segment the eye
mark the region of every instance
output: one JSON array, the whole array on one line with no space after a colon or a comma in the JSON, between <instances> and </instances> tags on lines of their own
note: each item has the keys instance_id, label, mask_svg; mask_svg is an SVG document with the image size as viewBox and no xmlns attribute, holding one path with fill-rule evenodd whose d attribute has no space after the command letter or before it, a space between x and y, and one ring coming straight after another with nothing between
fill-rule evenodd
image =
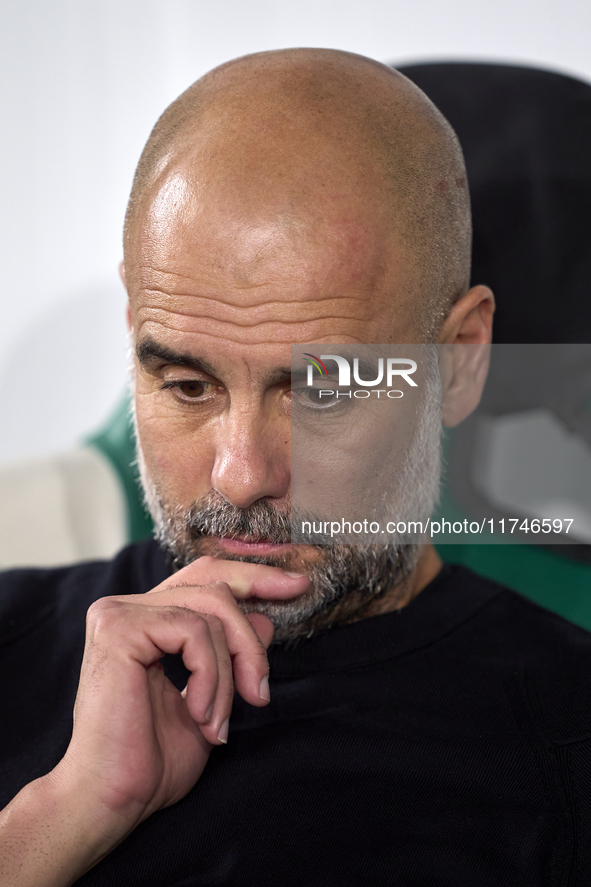
<instances>
[{"instance_id":1,"label":"eye","mask_svg":"<svg viewBox=\"0 0 591 887\"><path fill-rule=\"evenodd\" d=\"M337 397L337 389L310 387L302 387L304 388L292 389L292 396L298 404L305 408L309 408L317 410L332 408L333 410L337 408L342 409L346 404L346 400Z\"/></svg>"},{"instance_id":2,"label":"eye","mask_svg":"<svg viewBox=\"0 0 591 887\"><path fill-rule=\"evenodd\" d=\"M206 393L207 383L199 381L189 380L188 381L178 382L176 386L179 391L186 397L190 399L195 399L201 397Z\"/></svg>"},{"instance_id":3,"label":"eye","mask_svg":"<svg viewBox=\"0 0 591 887\"><path fill-rule=\"evenodd\" d=\"M179 400L186 402L207 400L213 393L215 386L209 382L187 379L189 380L172 380L164 383L162 387L165 390L171 390Z\"/></svg>"}]
</instances>

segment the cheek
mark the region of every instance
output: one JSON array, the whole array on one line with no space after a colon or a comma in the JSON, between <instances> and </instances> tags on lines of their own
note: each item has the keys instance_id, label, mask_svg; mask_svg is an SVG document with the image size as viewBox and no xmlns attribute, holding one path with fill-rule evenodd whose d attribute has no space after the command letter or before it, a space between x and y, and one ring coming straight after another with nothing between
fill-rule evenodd
<instances>
[{"instance_id":1,"label":"cheek","mask_svg":"<svg viewBox=\"0 0 591 887\"><path fill-rule=\"evenodd\" d=\"M147 470L152 480L156 483L163 494L175 504L185 506L207 494L211 488L211 472L213 461L212 430L207 425L196 428L196 424L155 403L151 396L138 394L136 401L137 425L139 439Z\"/></svg>"},{"instance_id":2,"label":"cheek","mask_svg":"<svg viewBox=\"0 0 591 887\"><path fill-rule=\"evenodd\" d=\"M307 434L305 428L295 429L292 441L292 497L295 510L318 515L327 520L354 520L370 518L374 510L379 511L385 497L392 497L398 489L406 456L416 432L416 417L413 409L406 410L394 400L360 400L354 411L332 425L327 422L323 433Z\"/></svg>"}]
</instances>

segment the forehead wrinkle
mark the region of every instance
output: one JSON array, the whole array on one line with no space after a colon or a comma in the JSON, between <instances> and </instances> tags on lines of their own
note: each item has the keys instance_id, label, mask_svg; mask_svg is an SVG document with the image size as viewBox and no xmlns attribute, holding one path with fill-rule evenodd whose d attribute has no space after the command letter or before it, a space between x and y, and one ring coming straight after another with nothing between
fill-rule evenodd
<instances>
[{"instance_id":1,"label":"forehead wrinkle","mask_svg":"<svg viewBox=\"0 0 591 887\"><path fill-rule=\"evenodd\" d=\"M274 344L290 345L294 343L317 342L336 342L341 339L347 342L363 344L383 337L383 323L375 322L375 336L368 330L368 336L351 335L351 324L340 317L328 317L317 320L287 324L262 324L259 336L253 335L253 327L243 330L230 324L216 326L208 324L200 324L194 329L163 324L156 320L150 319L141 322L137 328L136 335L153 335L156 339L158 331L166 331L160 334L164 340L176 334L184 338L210 338L221 342L238 345L256 346ZM325 326L325 322L330 322L330 332L319 330L319 324Z\"/></svg>"},{"instance_id":2,"label":"forehead wrinkle","mask_svg":"<svg viewBox=\"0 0 591 887\"><path fill-rule=\"evenodd\" d=\"M189 300L199 311L204 304L214 305L221 311L268 311L283 306L305 305L326 301L344 302L348 300L367 301L381 288L379 279L382 275L378 272L360 279L341 279L326 273L276 276L261 282L243 282L229 281L204 274L189 276L158 275L161 279L144 276L138 282L130 280L128 286L131 306L139 306L144 301L156 302L160 299L175 310L180 306L183 300Z\"/></svg>"},{"instance_id":3,"label":"forehead wrinkle","mask_svg":"<svg viewBox=\"0 0 591 887\"><path fill-rule=\"evenodd\" d=\"M298 298L289 300L271 299L267 298L259 302L250 303L249 305L241 306L236 305L234 301L215 295L208 296L202 294L196 295L194 290L183 292L179 290L174 292L153 285L151 286L142 287L142 291L148 293L154 293L163 296L167 299L196 299L200 301L209 302L218 305L222 305L239 310L247 310L257 308L266 305L299 305L303 300ZM339 299L344 300L349 298L357 301L359 297L332 295L320 296L316 295L310 302L319 302L335 300ZM260 285L255 285L256 288L260 288Z\"/></svg>"},{"instance_id":4,"label":"forehead wrinkle","mask_svg":"<svg viewBox=\"0 0 591 887\"><path fill-rule=\"evenodd\" d=\"M186 244L184 254L158 255L158 266L152 259L148 264L146 258L130 274L130 290L160 292L165 295L175 296L194 295L255 306L271 300L290 301L290 291L298 290L298 301L314 300L323 292L336 296L346 289L352 289L358 292L376 290L387 275L387 266L383 249L361 249L351 245L347 250L331 249L326 240L323 245L315 244L310 248L299 251L277 249L272 256L261 257L253 274L252 264L244 268L239 248L234 244L224 244L227 254L236 249L236 255L227 255L228 262L222 264L216 260L215 250L207 252L208 243Z\"/></svg>"},{"instance_id":5,"label":"forehead wrinkle","mask_svg":"<svg viewBox=\"0 0 591 887\"><path fill-rule=\"evenodd\" d=\"M221 305L212 299L202 304L195 298L171 305L161 305L159 301L138 306L135 313L136 317L186 318L188 324L199 324L206 320L221 323L227 323L246 328L251 328L266 323L294 323L333 317L357 321L362 321L373 314L370 300L361 300L350 297L341 297L311 301L306 303L306 313L302 313L302 303L297 301L269 303L252 307L241 307L225 304Z\"/></svg>"}]
</instances>

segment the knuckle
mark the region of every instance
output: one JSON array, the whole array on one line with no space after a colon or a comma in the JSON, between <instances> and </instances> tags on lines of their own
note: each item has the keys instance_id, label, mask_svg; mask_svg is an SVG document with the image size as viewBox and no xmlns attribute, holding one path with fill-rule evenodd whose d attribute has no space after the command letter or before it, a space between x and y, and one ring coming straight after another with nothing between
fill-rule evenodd
<instances>
[{"instance_id":1,"label":"knuckle","mask_svg":"<svg viewBox=\"0 0 591 887\"><path fill-rule=\"evenodd\" d=\"M265 646L262 642L254 627L251 622L247 620L249 626L251 630L250 633L250 637L252 644L253 653L256 657L260 657L262 659L267 660L267 650Z\"/></svg>"},{"instance_id":2,"label":"knuckle","mask_svg":"<svg viewBox=\"0 0 591 887\"><path fill-rule=\"evenodd\" d=\"M200 612L186 606L179 606L171 605L169 606L157 608L156 611L158 618L169 623L191 623L192 632L199 631L207 633L209 630L206 614Z\"/></svg>"},{"instance_id":3,"label":"knuckle","mask_svg":"<svg viewBox=\"0 0 591 887\"><path fill-rule=\"evenodd\" d=\"M121 609L126 605L116 597L112 596L107 596L94 601L87 610L87 624L95 630L112 625L114 621L118 619Z\"/></svg>"},{"instance_id":4,"label":"knuckle","mask_svg":"<svg viewBox=\"0 0 591 887\"><path fill-rule=\"evenodd\" d=\"M211 630L218 633L218 634L223 632L223 623L221 619L215 614L204 614L204 618L207 622Z\"/></svg>"},{"instance_id":5,"label":"knuckle","mask_svg":"<svg viewBox=\"0 0 591 887\"><path fill-rule=\"evenodd\" d=\"M172 578L151 591L148 594L166 593L193 587L192 584L174 576Z\"/></svg>"},{"instance_id":6,"label":"knuckle","mask_svg":"<svg viewBox=\"0 0 591 887\"><path fill-rule=\"evenodd\" d=\"M172 591L184 589L192 587L191 583L182 580L178 580L164 586L164 590L168 591Z\"/></svg>"},{"instance_id":7,"label":"knuckle","mask_svg":"<svg viewBox=\"0 0 591 887\"><path fill-rule=\"evenodd\" d=\"M230 585L224 581L220 580L211 586L211 587L215 594L216 598L221 599L225 599L229 602L235 602L235 600Z\"/></svg>"},{"instance_id":8,"label":"knuckle","mask_svg":"<svg viewBox=\"0 0 591 887\"><path fill-rule=\"evenodd\" d=\"M267 671L269 667L267 652L262 644L256 649L255 654L255 658L259 665Z\"/></svg>"},{"instance_id":9,"label":"knuckle","mask_svg":"<svg viewBox=\"0 0 591 887\"><path fill-rule=\"evenodd\" d=\"M205 614L195 613L193 610L194 614L191 618L192 623L193 623L191 628L194 635L198 635L202 642L207 636L210 636L210 627Z\"/></svg>"},{"instance_id":10,"label":"knuckle","mask_svg":"<svg viewBox=\"0 0 591 887\"><path fill-rule=\"evenodd\" d=\"M174 622L184 618L190 618L187 613L184 612L184 608L177 606L172 605L168 606L155 608L155 612L159 619L168 622Z\"/></svg>"},{"instance_id":11,"label":"knuckle","mask_svg":"<svg viewBox=\"0 0 591 887\"><path fill-rule=\"evenodd\" d=\"M224 656L218 657L218 664L221 670L227 673L232 673L232 663L230 658Z\"/></svg>"}]
</instances>

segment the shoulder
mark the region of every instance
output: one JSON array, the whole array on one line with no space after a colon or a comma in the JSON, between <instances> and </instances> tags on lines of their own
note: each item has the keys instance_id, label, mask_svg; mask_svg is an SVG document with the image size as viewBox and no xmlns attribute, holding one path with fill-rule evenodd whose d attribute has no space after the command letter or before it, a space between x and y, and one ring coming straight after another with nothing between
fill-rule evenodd
<instances>
[{"instance_id":1,"label":"shoulder","mask_svg":"<svg viewBox=\"0 0 591 887\"><path fill-rule=\"evenodd\" d=\"M576 655L591 655L591 632L569 621L557 614L543 607L521 594L492 580L483 577L464 567L454 567L455 581L461 585L465 594L479 596L485 604L477 613L476 625L482 627L493 643L502 644L506 654L514 654L522 659L543 651L548 662L552 662L552 651L556 651L560 658L569 653Z\"/></svg>"},{"instance_id":2,"label":"shoulder","mask_svg":"<svg viewBox=\"0 0 591 887\"><path fill-rule=\"evenodd\" d=\"M505 676L505 683L519 689L519 694L534 719L544 721L544 734L551 741L564 741L575 736L591 738L591 633L512 590L463 568L457 568L456 581L462 584L466 594L473 592L484 594L487 599L465 626L466 653L480 669L490 667Z\"/></svg>"},{"instance_id":3,"label":"shoulder","mask_svg":"<svg viewBox=\"0 0 591 887\"><path fill-rule=\"evenodd\" d=\"M91 603L101 597L114 594L131 594L144 593L165 579L168 573L163 553L155 541L148 540L125 547L113 560L88 562L65 567L51 568L15 569L0 573L0 644L3 645L35 627L56 617L63 623L80 623Z\"/></svg>"}]
</instances>

